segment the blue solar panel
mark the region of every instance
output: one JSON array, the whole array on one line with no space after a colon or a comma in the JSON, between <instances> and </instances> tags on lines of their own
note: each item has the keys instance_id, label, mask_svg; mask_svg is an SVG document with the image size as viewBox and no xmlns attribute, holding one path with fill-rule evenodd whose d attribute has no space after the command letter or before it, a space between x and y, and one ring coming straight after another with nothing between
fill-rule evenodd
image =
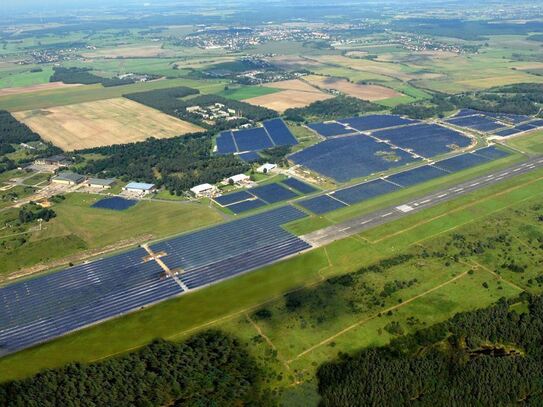
<instances>
[{"instance_id":1,"label":"blue solar panel","mask_svg":"<svg viewBox=\"0 0 543 407\"><path fill-rule=\"evenodd\" d=\"M387 178L390 181L406 187L431 180L448 174L448 173L438 168L429 165L425 165L411 170L392 175Z\"/></svg>"},{"instance_id":2,"label":"blue solar panel","mask_svg":"<svg viewBox=\"0 0 543 407\"><path fill-rule=\"evenodd\" d=\"M217 150L218 154L228 154L237 152L237 150L233 140L231 131L225 131L220 133L216 140Z\"/></svg>"},{"instance_id":3,"label":"blue solar panel","mask_svg":"<svg viewBox=\"0 0 543 407\"><path fill-rule=\"evenodd\" d=\"M257 187L250 190L251 193L256 196L270 204L290 199L297 197L297 194L284 187L276 183L268 184Z\"/></svg>"},{"instance_id":4,"label":"blue solar panel","mask_svg":"<svg viewBox=\"0 0 543 407\"><path fill-rule=\"evenodd\" d=\"M283 180L282 183L298 191L303 194L308 194L317 191L317 188L314 187L295 178L290 178Z\"/></svg>"},{"instance_id":5,"label":"blue solar panel","mask_svg":"<svg viewBox=\"0 0 543 407\"><path fill-rule=\"evenodd\" d=\"M281 118L277 118L269 120L263 122L263 125L276 146L293 145L299 144L297 141Z\"/></svg>"},{"instance_id":6,"label":"blue solar panel","mask_svg":"<svg viewBox=\"0 0 543 407\"><path fill-rule=\"evenodd\" d=\"M307 216L305 213L291 206L285 206L195 232L183 235L151 246L153 251L168 253L162 259L171 270L181 268L185 271L213 264L241 254L255 252L262 248L290 239L292 235L284 230L281 225Z\"/></svg>"},{"instance_id":7,"label":"blue solar panel","mask_svg":"<svg viewBox=\"0 0 543 407\"><path fill-rule=\"evenodd\" d=\"M253 198L253 195L252 195L245 191L239 191L233 193L214 198L215 201L221 205L224 206L228 205L242 201Z\"/></svg>"},{"instance_id":8,"label":"blue solar panel","mask_svg":"<svg viewBox=\"0 0 543 407\"><path fill-rule=\"evenodd\" d=\"M316 214L322 214L338 209L342 208L347 206L347 205L327 195L323 195L317 197L298 202L299 205L312 212Z\"/></svg>"},{"instance_id":9,"label":"blue solar panel","mask_svg":"<svg viewBox=\"0 0 543 407\"><path fill-rule=\"evenodd\" d=\"M57 272L13 284L0 288L0 296L3 300L0 304L0 348L4 352L14 351L55 337L96 322L181 293L181 288L172 278L162 278L163 271L155 261L144 262L143 258L148 254L144 249L139 248L125 253L89 263L79 265Z\"/></svg>"},{"instance_id":10,"label":"blue solar panel","mask_svg":"<svg viewBox=\"0 0 543 407\"><path fill-rule=\"evenodd\" d=\"M484 163L489 162L489 159L478 155L467 153L437 162L435 166L451 172L454 172L479 165Z\"/></svg>"},{"instance_id":11,"label":"blue solar panel","mask_svg":"<svg viewBox=\"0 0 543 407\"><path fill-rule=\"evenodd\" d=\"M522 124L515 127L515 129L521 132L532 130L537 128L537 126L530 123L525 123L527 124Z\"/></svg>"},{"instance_id":12,"label":"blue solar panel","mask_svg":"<svg viewBox=\"0 0 543 407\"><path fill-rule=\"evenodd\" d=\"M418 124L411 126L379 131L372 134L382 140L387 140L396 145L403 148L411 149L416 153L425 157L430 157L446 153L451 151L453 147L466 147L470 145L471 139L456 131L434 124Z\"/></svg>"},{"instance_id":13,"label":"blue solar panel","mask_svg":"<svg viewBox=\"0 0 543 407\"><path fill-rule=\"evenodd\" d=\"M457 126L470 128L475 130L482 131L486 132L495 130L504 127L501 123L497 122L493 119L485 116L479 115L463 117L454 118L447 120L448 123L453 124Z\"/></svg>"},{"instance_id":14,"label":"blue solar panel","mask_svg":"<svg viewBox=\"0 0 543 407\"><path fill-rule=\"evenodd\" d=\"M470 116L480 114L480 112L476 110L472 109L459 109L461 110L452 117L459 117Z\"/></svg>"},{"instance_id":15,"label":"blue solar panel","mask_svg":"<svg viewBox=\"0 0 543 407\"><path fill-rule=\"evenodd\" d=\"M265 129L261 127L246 129L233 132L233 136L239 152L246 151L255 151L262 150L268 148L273 147L272 142Z\"/></svg>"},{"instance_id":16,"label":"blue solar panel","mask_svg":"<svg viewBox=\"0 0 543 407\"><path fill-rule=\"evenodd\" d=\"M226 207L234 213L237 214L245 212L262 207L268 205L263 201L259 199L251 199L253 200L249 200L237 203L228 206Z\"/></svg>"},{"instance_id":17,"label":"blue solar panel","mask_svg":"<svg viewBox=\"0 0 543 407\"><path fill-rule=\"evenodd\" d=\"M519 130L514 128L505 128L507 129L500 130L494 133L496 135L503 137L505 137L516 134L522 131Z\"/></svg>"},{"instance_id":18,"label":"blue solar panel","mask_svg":"<svg viewBox=\"0 0 543 407\"><path fill-rule=\"evenodd\" d=\"M499 159L510 155L511 153L507 151L500 149L495 146L488 146L490 147L483 148L475 151L474 154L476 154L492 160Z\"/></svg>"},{"instance_id":19,"label":"blue solar panel","mask_svg":"<svg viewBox=\"0 0 543 407\"><path fill-rule=\"evenodd\" d=\"M238 157L247 162L252 162L257 161L261 159L260 155L256 152L249 152L245 153L242 153L238 155Z\"/></svg>"},{"instance_id":20,"label":"blue solar panel","mask_svg":"<svg viewBox=\"0 0 543 407\"><path fill-rule=\"evenodd\" d=\"M120 211L125 210L135 205L139 201L135 200L132 200L119 197L109 197L100 200L96 202L91 206L94 208L98 208L116 210Z\"/></svg>"},{"instance_id":21,"label":"blue solar panel","mask_svg":"<svg viewBox=\"0 0 543 407\"><path fill-rule=\"evenodd\" d=\"M396 190L401 188L384 180L378 179L370 182L357 185L344 189L338 190L334 192L333 196L343 202L350 204L358 203Z\"/></svg>"},{"instance_id":22,"label":"blue solar panel","mask_svg":"<svg viewBox=\"0 0 543 407\"><path fill-rule=\"evenodd\" d=\"M536 119L538 120L534 120L528 123L531 125L539 127L543 127L543 119Z\"/></svg>"},{"instance_id":23,"label":"blue solar panel","mask_svg":"<svg viewBox=\"0 0 543 407\"><path fill-rule=\"evenodd\" d=\"M313 123L308 125L308 127L315 131L320 135L325 137L329 137L346 134L353 133L354 131L345 127L346 126L339 123L333 122L327 123Z\"/></svg>"},{"instance_id":24,"label":"blue solar panel","mask_svg":"<svg viewBox=\"0 0 543 407\"><path fill-rule=\"evenodd\" d=\"M385 143L380 143L365 135L356 135L347 137L328 139L294 154L289 158L294 162L305 166L317 172L332 178L338 181L343 182L400 166L415 160L411 155L399 149L393 149Z\"/></svg>"},{"instance_id":25,"label":"blue solar panel","mask_svg":"<svg viewBox=\"0 0 543 407\"><path fill-rule=\"evenodd\" d=\"M346 119L338 120L338 122L345 124L360 131L365 131L370 130L381 129L415 123L417 122L415 120L407 119L394 115L367 115L369 116L354 117Z\"/></svg>"}]
</instances>

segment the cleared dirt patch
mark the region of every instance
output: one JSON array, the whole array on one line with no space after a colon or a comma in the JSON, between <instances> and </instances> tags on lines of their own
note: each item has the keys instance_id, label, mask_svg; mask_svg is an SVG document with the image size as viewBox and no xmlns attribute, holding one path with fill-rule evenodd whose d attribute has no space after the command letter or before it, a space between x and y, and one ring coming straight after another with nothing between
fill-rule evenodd
<instances>
[{"instance_id":1,"label":"cleared dirt patch","mask_svg":"<svg viewBox=\"0 0 543 407\"><path fill-rule=\"evenodd\" d=\"M4 96L37 92L46 90L71 87L84 86L80 84L65 84L61 82L50 82L48 83L39 84L28 86L20 87L6 88L0 89L0 96Z\"/></svg>"},{"instance_id":2,"label":"cleared dirt patch","mask_svg":"<svg viewBox=\"0 0 543 407\"><path fill-rule=\"evenodd\" d=\"M333 96L322 92L309 84L299 80L289 80L285 81L267 83L265 86L276 89L283 89L282 91L267 95L260 96L244 100L245 102L260 106L266 107L281 113L290 108L304 107L314 102L331 98Z\"/></svg>"},{"instance_id":3,"label":"cleared dirt patch","mask_svg":"<svg viewBox=\"0 0 543 407\"><path fill-rule=\"evenodd\" d=\"M121 98L103 100L14 113L15 117L26 124L45 139L66 151L102 146L127 143L145 140L150 137L161 138L168 138L202 130L201 128L130 100Z\"/></svg>"},{"instance_id":4,"label":"cleared dirt patch","mask_svg":"<svg viewBox=\"0 0 543 407\"><path fill-rule=\"evenodd\" d=\"M305 78L306 81L322 89L333 89L345 94L351 96L370 101L381 100L401 96L403 95L389 88L377 85L365 85L352 83L344 79L312 75Z\"/></svg>"}]
</instances>

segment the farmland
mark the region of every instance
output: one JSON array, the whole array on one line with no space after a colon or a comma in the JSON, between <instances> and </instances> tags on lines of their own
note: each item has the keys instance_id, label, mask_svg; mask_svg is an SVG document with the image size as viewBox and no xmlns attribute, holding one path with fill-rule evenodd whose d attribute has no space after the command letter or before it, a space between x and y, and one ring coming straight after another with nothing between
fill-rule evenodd
<instances>
[{"instance_id":1,"label":"farmland","mask_svg":"<svg viewBox=\"0 0 543 407\"><path fill-rule=\"evenodd\" d=\"M202 130L197 126L177 119L127 99L120 98L28 111L16 112L15 117L27 125L45 139L67 151L117 144L121 144L144 140L150 137L161 138L172 137Z\"/></svg>"},{"instance_id":2,"label":"farmland","mask_svg":"<svg viewBox=\"0 0 543 407\"><path fill-rule=\"evenodd\" d=\"M374 85L370 85L354 84L343 79L331 78L316 76L308 76L305 80L318 87L324 89L334 89L347 95L359 98L365 100L373 101L399 97L403 95L391 89L382 86Z\"/></svg>"}]
</instances>

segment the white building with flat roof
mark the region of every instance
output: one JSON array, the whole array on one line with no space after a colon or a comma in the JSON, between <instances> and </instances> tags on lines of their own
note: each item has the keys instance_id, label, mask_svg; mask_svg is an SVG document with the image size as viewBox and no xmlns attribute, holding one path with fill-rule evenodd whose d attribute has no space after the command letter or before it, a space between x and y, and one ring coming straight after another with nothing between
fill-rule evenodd
<instances>
[{"instance_id":1,"label":"white building with flat roof","mask_svg":"<svg viewBox=\"0 0 543 407\"><path fill-rule=\"evenodd\" d=\"M215 186L208 183L204 183L193 187L190 190L193 195L197 197L210 197L214 195L218 192L218 188Z\"/></svg>"},{"instance_id":2,"label":"white building with flat roof","mask_svg":"<svg viewBox=\"0 0 543 407\"><path fill-rule=\"evenodd\" d=\"M233 183L236 184L242 184L250 181L250 176L243 174L238 174L230 177L224 179L226 180L222 181L227 184Z\"/></svg>"},{"instance_id":3,"label":"white building with flat roof","mask_svg":"<svg viewBox=\"0 0 543 407\"><path fill-rule=\"evenodd\" d=\"M123 189L124 191L137 194L144 195L151 193L156 190L156 188L155 184L144 183L136 182L129 182Z\"/></svg>"}]
</instances>

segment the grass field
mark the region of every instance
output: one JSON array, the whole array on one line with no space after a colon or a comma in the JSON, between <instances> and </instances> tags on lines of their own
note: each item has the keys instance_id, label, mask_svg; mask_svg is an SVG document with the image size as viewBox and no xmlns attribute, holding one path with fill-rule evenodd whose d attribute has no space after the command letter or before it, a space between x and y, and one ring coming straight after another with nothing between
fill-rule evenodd
<instances>
[{"instance_id":1,"label":"grass field","mask_svg":"<svg viewBox=\"0 0 543 407\"><path fill-rule=\"evenodd\" d=\"M10 73L6 75L0 75L0 89L5 88L18 87L23 87L35 85L48 83L53 71L51 67L43 67L41 72L36 72L26 71L22 72ZM0 90L0 95L3 95L2 91Z\"/></svg>"},{"instance_id":2,"label":"grass field","mask_svg":"<svg viewBox=\"0 0 543 407\"><path fill-rule=\"evenodd\" d=\"M229 89L220 91L217 95L231 99L239 101L252 98L273 94L281 90L270 87L264 86L241 86L239 87L229 87Z\"/></svg>"},{"instance_id":3,"label":"grass field","mask_svg":"<svg viewBox=\"0 0 543 407\"><path fill-rule=\"evenodd\" d=\"M183 232L222 221L221 215L211 208L196 203L174 202L160 202L142 201L130 209L121 212L89 207L101 196L78 193L66 195L66 200L52 207L58 216L45 224L42 231L38 231L29 236L26 244L12 251L0 251L0 260L3 266L2 273L8 273L29 266L62 258L86 251L93 251L109 246L121 245L130 243L134 244Z\"/></svg>"},{"instance_id":4,"label":"grass field","mask_svg":"<svg viewBox=\"0 0 543 407\"><path fill-rule=\"evenodd\" d=\"M486 306L503 296L516 296L520 291L515 282L509 282L510 273L494 274L487 269L493 261L484 254L466 258L464 262L447 261L448 257L430 254L449 250L446 244L455 235L465 235L467 241L482 238L487 225L496 225L496 220L513 218L522 220L499 225L499 230L524 238L527 221L540 231L541 227L533 222L533 215L542 201L543 171L539 170L416 214L280 263L169 301L131 315L125 316L0 360L0 380L22 377L46 367L58 366L69 361L93 361L139 347L156 337L179 340L201 329L219 327L233 332L247 341L250 349L270 373L269 386L286 386L312 379L315 366L342 351L354 350L366 345L386 343L392 336L385 329L389 322L396 321L408 332L450 317L456 312ZM378 271L365 271L357 274L357 291L326 282L327 278L354 272L382 260L400 254L413 254L412 260ZM284 293L295 289L302 305L286 309ZM264 307L271 311L271 319L258 320L253 312ZM511 246L523 258L528 255L518 249L521 243ZM371 299L387 286L388 295ZM538 272L531 262L526 276ZM541 256L541 251L531 241L532 250Z\"/></svg>"},{"instance_id":5,"label":"grass field","mask_svg":"<svg viewBox=\"0 0 543 407\"><path fill-rule=\"evenodd\" d=\"M15 117L24 123L43 138L66 151L76 150L115 144L124 144L144 140L151 137L162 139L200 131L201 128L188 122L183 121L161 112L125 98L116 98L103 100L41 109L23 111L14 113Z\"/></svg>"},{"instance_id":6,"label":"grass field","mask_svg":"<svg viewBox=\"0 0 543 407\"><path fill-rule=\"evenodd\" d=\"M506 144L525 152L532 153L543 154L543 131L540 130L532 132L517 137L513 137L505 141Z\"/></svg>"},{"instance_id":7,"label":"grass field","mask_svg":"<svg viewBox=\"0 0 543 407\"><path fill-rule=\"evenodd\" d=\"M225 81L211 80L201 81L186 79L172 79L170 80L160 80L120 86L104 87L101 85L88 85L56 89L27 94L9 95L0 97L0 109L8 110L13 112L46 108L120 97L125 94L133 93L157 89L162 89L177 86L186 86L198 89L203 93L215 93L224 87Z\"/></svg>"}]
</instances>

